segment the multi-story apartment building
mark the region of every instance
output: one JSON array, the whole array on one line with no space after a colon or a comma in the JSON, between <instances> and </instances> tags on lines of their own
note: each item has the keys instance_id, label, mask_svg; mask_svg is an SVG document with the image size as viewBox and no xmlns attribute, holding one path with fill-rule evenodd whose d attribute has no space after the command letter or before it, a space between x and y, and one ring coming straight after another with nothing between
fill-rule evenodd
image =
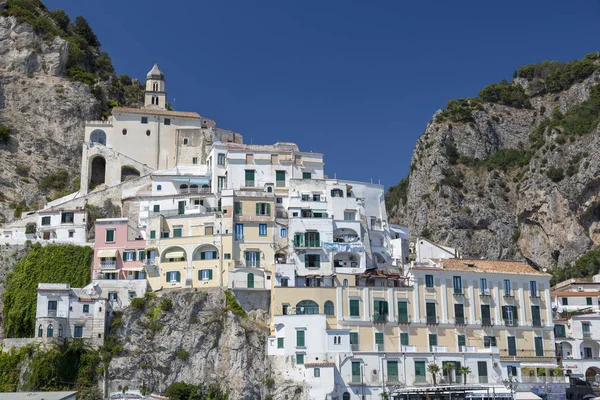
<instances>
[{"instance_id":1,"label":"multi-story apartment building","mask_svg":"<svg viewBox=\"0 0 600 400\"><path fill-rule=\"evenodd\" d=\"M597 312L572 316L565 318L557 317L554 322L555 336L556 340L557 352L563 368L570 376L586 380L593 384L600 384L600 366L598 362L600 358L600 316Z\"/></svg>"},{"instance_id":2,"label":"multi-story apartment building","mask_svg":"<svg viewBox=\"0 0 600 400\"><path fill-rule=\"evenodd\" d=\"M274 288L273 336L269 338L268 351L282 366L286 365L293 379L321 374L321 368L331 368L335 377L334 390L328 393L333 398L378 398L383 391L392 392L397 385L407 388L433 384L427 366L435 362L440 368L438 382L453 383L462 381L461 367L469 367L466 382L470 384L494 385L511 376L520 380L522 368L556 368L549 288L549 275L538 271L523 263L498 261L449 259L414 265L405 276L374 269L358 275L336 274L324 288ZM323 343L308 343L308 338L323 338Z\"/></svg>"},{"instance_id":3,"label":"multi-story apartment building","mask_svg":"<svg viewBox=\"0 0 600 400\"><path fill-rule=\"evenodd\" d=\"M583 279L570 279L559 283L552 288L553 307L558 312L567 311L594 310L596 311L600 309L600 275L596 275L591 278Z\"/></svg>"}]
</instances>

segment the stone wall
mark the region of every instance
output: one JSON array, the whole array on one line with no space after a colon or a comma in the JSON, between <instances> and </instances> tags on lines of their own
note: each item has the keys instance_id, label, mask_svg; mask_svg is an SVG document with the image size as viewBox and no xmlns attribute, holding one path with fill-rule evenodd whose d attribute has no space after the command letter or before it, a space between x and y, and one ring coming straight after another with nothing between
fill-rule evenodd
<instances>
[{"instance_id":1,"label":"stone wall","mask_svg":"<svg viewBox=\"0 0 600 400\"><path fill-rule=\"evenodd\" d=\"M247 311L261 310L269 313L270 308L270 304L271 294L270 290L236 290L232 290L241 306Z\"/></svg>"}]
</instances>

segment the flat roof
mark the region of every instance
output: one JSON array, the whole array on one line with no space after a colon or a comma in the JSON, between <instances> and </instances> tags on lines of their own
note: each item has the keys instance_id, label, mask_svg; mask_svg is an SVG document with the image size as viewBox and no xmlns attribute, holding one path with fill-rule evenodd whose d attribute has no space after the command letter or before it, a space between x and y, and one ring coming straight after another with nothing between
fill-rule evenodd
<instances>
[{"instance_id":1,"label":"flat roof","mask_svg":"<svg viewBox=\"0 0 600 400\"><path fill-rule=\"evenodd\" d=\"M0 392L0 399L7 400L61 400L73 398L78 393L75 391L58 391L54 392Z\"/></svg>"},{"instance_id":2,"label":"flat roof","mask_svg":"<svg viewBox=\"0 0 600 400\"><path fill-rule=\"evenodd\" d=\"M115 107L111 110L113 114L119 113L130 114L156 115L160 115L176 117L192 118L196 119L200 119L202 118L198 113L194 112L170 111L169 110L157 109L131 108L129 107Z\"/></svg>"}]
</instances>

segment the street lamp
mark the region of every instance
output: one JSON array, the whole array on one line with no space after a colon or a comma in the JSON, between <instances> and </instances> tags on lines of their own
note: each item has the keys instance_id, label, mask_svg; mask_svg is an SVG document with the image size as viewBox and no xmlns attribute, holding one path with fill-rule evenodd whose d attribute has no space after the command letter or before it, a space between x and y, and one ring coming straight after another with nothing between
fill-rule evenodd
<instances>
[{"instance_id":1,"label":"street lamp","mask_svg":"<svg viewBox=\"0 0 600 400\"><path fill-rule=\"evenodd\" d=\"M546 380L545 382L544 380L544 387L546 395L546 400L551 400L551 389L552 387L551 383Z\"/></svg>"},{"instance_id":2,"label":"street lamp","mask_svg":"<svg viewBox=\"0 0 600 400\"><path fill-rule=\"evenodd\" d=\"M509 375L508 379L505 379L502 381L506 388L510 390L511 394L511 399L515 400L514 399L514 393L516 390L519 384L518 380L515 378L511 378Z\"/></svg>"}]
</instances>

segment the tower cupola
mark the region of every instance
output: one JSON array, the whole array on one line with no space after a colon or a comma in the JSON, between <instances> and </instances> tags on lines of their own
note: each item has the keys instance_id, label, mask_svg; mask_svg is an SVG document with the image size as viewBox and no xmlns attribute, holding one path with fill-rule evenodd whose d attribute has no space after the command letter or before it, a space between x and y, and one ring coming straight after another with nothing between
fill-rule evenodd
<instances>
[{"instance_id":1,"label":"tower cupola","mask_svg":"<svg viewBox=\"0 0 600 400\"><path fill-rule=\"evenodd\" d=\"M144 108L151 108L166 109L166 100L165 79L164 75L159 69L157 64L155 63L152 69L147 74L146 79Z\"/></svg>"}]
</instances>

